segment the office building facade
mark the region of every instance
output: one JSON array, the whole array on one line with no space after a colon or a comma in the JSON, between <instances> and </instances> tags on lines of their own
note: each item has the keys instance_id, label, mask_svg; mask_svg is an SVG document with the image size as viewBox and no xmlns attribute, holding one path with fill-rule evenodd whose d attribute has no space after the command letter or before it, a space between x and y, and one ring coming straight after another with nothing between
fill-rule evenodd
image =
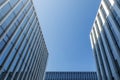
<instances>
[{"instance_id":1,"label":"office building facade","mask_svg":"<svg viewBox=\"0 0 120 80\"><path fill-rule=\"evenodd\" d=\"M97 70L98 78L100 80L120 80L120 0L102 0L97 14L94 22L93 25L90 35L90 39L91 43L95 58Z\"/></svg>"},{"instance_id":2,"label":"office building facade","mask_svg":"<svg viewBox=\"0 0 120 80\"><path fill-rule=\"evenodd\" d=\"M46 80L97 80L97 76L96 72L46 72L45 79Z\"/></svg>"},{"instance_id":3,"label":"office building facade","mask_svg":"<svg viewBox=\"0 0 120 80\"><path fill-rule=\"evenodd\" d=\"M43 78L46 66L48 56L48 52L45 43L42 33L40 25L34 8L32 0L0 0L0 80L43 80Z\"/></svg>"}]
</instances>

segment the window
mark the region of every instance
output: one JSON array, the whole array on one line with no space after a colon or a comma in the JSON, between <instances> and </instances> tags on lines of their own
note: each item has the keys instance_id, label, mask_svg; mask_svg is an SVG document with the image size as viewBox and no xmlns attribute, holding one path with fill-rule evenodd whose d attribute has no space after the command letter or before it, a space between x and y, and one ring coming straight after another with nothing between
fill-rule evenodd
<instances>
[{"instance_id":1,"label":"window","mask_svg":"<svg viewBox=\"0 0 120 80\"><path fill-rule=\"evenodd\" d=\"M0 66L2 64L9 52L13 45L10 43L5 49L3 53L5 54L3 55L1 55L0 58Z\"/></svg>"},{"instance_id":2,"label":"window","mask_svg":"<svg viewBox=\"0 0 120 80\"><path fill-rule=\"evenodd\" d=\"M120 61L116 60L115 61L118 73L120 76L120 67L118 62Z\"/></svg>"},{"instance_id":3,"label":"window","mask_svg":"<svg viewBox=\"0 0 120 80\"><path fill-rule=\"evenodd\" d=\"M27 41L30 35L31 30L29 30L26 36L26 39Z\"/></svg>"},{"instance_id":4,"label":"window","mask_svg":"<svg viewBox=\"0 0 120 80\"><path fill-rule=\"evenodd\" d=\"M16 52L16 51L17 50L13 49L6 62L4 66L4 69L7 70L9 65L11 62Z\"/></svg>"},{"instance_id":5,"label":"window","mask_svg":"<svg viewBox=\"0 0 120 80\"><path fill-rule=\"evenodd\" d=\"M111 23L107 17L107 22L112 31L113 34L117 41L119 41L119 40L115 32Z\"/></svg>"},{"instance_id":6,"label":"window","mask_svg":"<svg viewBox=\"0 0 120 80\"><path fill-rule=\"evenodd\" d=\"M20 60L19 64L17 66L16 71L18 71L21 66L21 64L22 64L25 57L26 53L21 52L23 53L21 60L20 58ZM23 46L23 48L24 48L24 47Z\"/></svg>"},{"instance_id":7,"label":"window","mask_svg":"<svg viewBox=\"0 0 120 80\"><path fill-rule=\"evenodd\" d=\"M116 18L117 22L118 20L119 26L120 24L120 17L118 15ZM120 29L120 25L119 27Z\"/></svg>"},{"instance_id":8,"label":"window","mask_svg":"<svg viewBox=\"0 0 120 80\"><path fill-rule=\"evenodd\" d=\"M23 20L21 25L20 26L21 29L25 29L24 28L28 20L28 18L26 16L24 20Z\"/></svg>"},{"instance_id":9,"label":"window","mask_svg":"<svg viewBox=\"0 0 120 80\"><path fill-rule=\"evenodd\" d=\"M25 13L28 11L31 5L30 2L26 7L24 11L25 11Z\"/></svg>"},{"instance_id":10,"label":"window","mask_svg":"<svg viewBox=\"0 0 120 80\"><path fill-rule=\"evenodd\" d=\"M19 52L20 54L23 53L24 47L25 49L26 40L24 40L24 41L20 47Z\"/></svg>"},{"instance_id":11,"label":"window","mask_svg":"<svg viewBox=\"0 0 120 80\"><path fill-rule=\"evenodd\" d=\"M120 10L120 0L115 0L115 3Z\"/></svg>"},{"instance_id":12,"label":"window","mask_svg":"<svg viewBox=\"0 0 120 80\"><path fill-rule=\"evenodd\" d=\"M26 35L26 34L30 28L30 24L29 23L26 25L26 29L25 27L23 34Z\"/></svg>"},{"instance_id":13,"label":"window","mask_svg":"<svg viewBox=\"0 0 120 80\"><path fill-rule=\"evenodd\" d=\"M113 8L114 7L111 7L111 11L114 16L115 16L116 18L117 14Z\"/></svg>"},{"instance_id":14,"label":"window","mask_svg":"<svg viewBox=\"0 0 120 80\"><path fill-rule=\"evenodd\" d=\"M13 72L8 72L9 76L8 74L7 80L10 80L12 78Z\"/></svg>"},{"instance_id":15,"label":"window","mask_svg":"<svg viewBox=\"0 0 120 80\"><path fill-rule=\"evenodd\" d=\"M0 5L1 5L7 0L0 0Z\"/></svg>"},{"instance_id":16,"label":"window","mask_svg":"<svg viewBox=\"0 0 120 80\"><path fill-rule=\"evenodd\" d=\"M102 5L101 6L100 8L102 13L103 15L105 19L107 15Z\"/></svg>"},{"instance_id":17,"label":"window","mask_svg":"<svg viewBox=\"0 0 120 80\"><path fill-rule=\"evenodd\" d=\"M34 12L33 15L32 15L30 20L29 23L31 24L33 22L34 18Z\"/></svg>"},{"instance_id":18,"label":"window","mask_svg":"<svg viewBox=\"0 0 120 80\"><path fill-rule=\"evenodd\" d=\"M19 25L19 23L17 19L14 24L17 26Z\"/></svg>"},{"instance_id":19,"label":"window","mask_svg":"<svg viewBox=\"0 0 120 80\"><path fill-rule=\"evenodd\" d=\"M14 24L10 29L7 34L9 38L10 37L11 37L14 32L16 28L16 26Z\"/></svg>"},{"instance_id":20,"label":"window","mask_svg":"<svg viewBox=\"0 0 120 80\"><path fill-rule=\"evenodd\" d=\"M0 25L0 38L3 32L3 30Z\"/></svg>"},{"instance_id":21,"label":"window","mask_svg":"<svg viewBox=\"0 0 120 80\"><path fill-rule=\"evenodd\" d=\"M10 70L12 70L13 71L16 65L19 58L18 54L17 53L16 57L15 57ZM14 50L15 52L17 51L15 50Z\"/></svg>"},{"instance_id":22,"label":"window","mask_svg":"<svg viewBox=\"0 0 120 80\"><path fill-rule=\"evenodd\" d=\"M109 9L111 5L109 1L110 0L104 0L105 3L108 7Z\"/></svg>"},{"instance_id":23,"label":"window","mask_svg":"<svg viewBox=\"0 0 120 80\"><path fill-rule=\"evenodd\" d=\"M25 4L27 1L28 0L23 0L21 1Z\"/></svg>"},{"instance_id":24,"label":"window","mask_svg":"<svg viewBox=\"0 0 120 80\"><path fill-rule=\"evenodd\" d=\"M0 11L0 22L2 19L2 15Z\"/></svg>"},{"instance_id":25,"label":"window","mask_svg":"<svg viewBox=\"0 0 120 80\"><path fill-rule=\"evenodd\" d=\"M111 14L114 21L115 19L115 24L117 25L118 29L120 29L119 24L120 26L120 19L119 21L120 18L117 14L115 10L112 8L111 9Z\"/></svg>"},{"instance_id":26,"label":"window","mask_svg":"<svg viewBox=\"0 0 120 80\"><path fill-rule=\"evenodd\" d=\"M2 28L5 30L14 18L15 17L14 13L11 13L9 16L2 25Z\"/></svg>"},{"instance_id":27,"label":"window","mask_svg":"<svg viewBox=\"0 0 120 80\"><path fill-rule=\"evenodd\" d=\"M2 49L5 45L5 41L3 40L1 41L0 42L0 53Z\"/></svg>"},{"instance_id":28,"label":"window","mask_svg":"<svg viewBox=\"0 0 120 80\"><path fill-rule=\"evenodd\" d=\"M14 47L18 50L19 47L22 41L24 36L22 34L16 44L16 47Z\"/></svg>"},{"instance_id":29,"label":"window","mask_svg":"<svg viewBox=\"0 0 120 80\"><path fill-rule=\"evenodd\" d=\"M115 20L117 23L116 18L118 16L116 12L112 7L111 9L110 12L111 10L111 15L114 21Z\"/></svg>"},{"instance_id":30,"label":"window","mask_svg":"<svg viewBox=\"0 0 120 80\"><path fill-rule=\"evenodd\" d=\"M33 11L31 9L27 16L28 17L30 18L31 16Z\"/></svg>"},{"instance_id":31,"label":"window","mask_svg":"<svg viewBox=\"0 0 120 80\"><path fill-rule=\"evenodd\" d=\"M17 16L18 12L20 12L20 11L23 6L22 2L20 2L17 7L16 7L14 11Z\"/></svg>"},{"instance_id":32,"label":"window","mask_svg":"<svg viewBox=\"0 0 120 80\"><path fill-rule=\"evenodd\" d=\"M26 54L28 55L25 57L25 60L22 66L21 70L22 72L25 65L26 62L30 56L30 52Z\"/></svg>"},{"instance_id":33,"label":"window","mask_svg":"<svg viewBox=\"0 0 120 80\"><path fill-rule=\"evenodd\" d=\"M3 79L5 77L6 73L6 71L2 71L2 73L0 75L0 79Z\"/></svg>"},{"instance_id":34,"label":"window","mask_svg":"<svg viewBox=\"0 0 120 80\"><path fill-rule=\"evenodd\" d=\"M98 22L99 20L101 27L103 25L100 15L98 13Z\"/></svg>"},{"instance_id":35,"label":"window","mask_svg":"<svg viewBox=\"0 0 120 80\"><path fill-rule=\"evenodd\" d=\"M8 37L9 36L5 35L4 40L7 44L8 41Z\"/></svg>"},{"instance_id":36,"label":"window","mask_svg":"<svg viewBox=\"0 0 120 80\"><path fill-rule=\"evenodd\" d=\"M13 7L18 1L19 0L10 0L10 5Z\"/></svg>"},{"instance_id":37,"label":"window","mask_svg":"<svg viewBox=\"0 0 120 80\"><path fill-rule=\"evenodd\" d=\"M11 7L9 3L7 3L4 7L3 6L1 10L0 8L1 17L0 18L0 22L2 20L4 16L8 13L9 10L10 12Z\"/></svg>"},{"instance_id":38,"label":"window","mask_svg":"<svg viewBox=\"0 0 120 80\"><path fill-rule=\"evenodd\" d=\"M20 16L18 18L18 22L22 22L21 21L24 17L25 16L23 12L22 11L22 15L21 13Z\"/></svg>"},{"instance_id":39,"label":"window","mask_svg":"<svg viewBox=\"0 0 120 80\"><path fill-rule=\"evenodd\" d=\"M12 41L13 45L14 44L18 37L21 31L21 29L17 30L17 34L16 32L15 34L11 41Z\"/></svg>"}]
</instances>

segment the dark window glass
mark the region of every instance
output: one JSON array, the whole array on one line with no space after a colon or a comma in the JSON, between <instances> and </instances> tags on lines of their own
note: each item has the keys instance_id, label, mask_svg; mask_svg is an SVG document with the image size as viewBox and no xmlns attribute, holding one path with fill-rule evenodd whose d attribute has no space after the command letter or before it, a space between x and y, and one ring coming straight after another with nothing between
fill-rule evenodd
<instances>
[{"instance_id":1,"label":"dark window glass","mask_svg":"<svg viewBox=\"0 0 120 80\"><path fill-rule=\"evenodd\" d=\"M116 40L119 41L118 37L117 36L111 23L107 17L107 22L110 27L110 28L112 31Z\"/></svg>"},{"instance_id":2,"label":"dark window glass","mask_svg":"<svg viewBox=\"0 0 120 80\"><path fill-rule=\"evenodd\" d=\"M98 15L98 19L100 23L101 27L103 24L99 14Z\"/></svg>"},{"instance_id":3,"label":"dark window glass","mask_svg":"<svg viewBox=\"0 0 120 80\"><path fill-rule=\"evenodd\" d=\"M115 3L120 10L120 0L115 0Z\"/></svg>"},{"instance_id":4,"label":"dark window glass","mask_svg":"<svg viewBox=\"0 0 120 80\"><path fill-rule=\"evenodd\" d=\"M116 65L118 72L119 76L120 74L120 68L117 60L115 60Z\"/></svg>"},{"instance_id":5,"label":"dark window glass","mask_svg":"<svg viewBox=\"0 0 120 80\"><path fill-rule=\"evenodd\" d=\"M120 18L118 15L116 18L116 20L117 20L119 24L120 25ZM119 27L118 25L119 29L120 27L120 26Z\"/></svg>"},{"instance_id":6,"label":"dark window glass","mask_svg":"<svg viewBox=\"0 0 120 80\"><path fill-rule=\"evenodd\" d=\"M116 18L117 14L113 8L112 6L111 11Z\"/></svg>"},{"instance_id":7,"label":"dark window glass","mask_svg":"<svg viewBox=\"0 0 120 80\"><path fill-rule=\"evenodd\" d=\"M117 37L117 36L112 26L112 25L109 20L107 20L108 22L108 26L109 24L110 28L112 31L115 38L116 46L118 45L120 49L120 47L119 37Z\"/></svg>"},{"instance_id":8,"label":"dark window glass","mask_svg":"<svg viewBox=\"0 0 120 80\"><path fill-rule=\"evenodd\" d=\"M0 22L2 19L2 15L0 11Z\"/></svg>"},{"instance_id":9,"label":"dark window glass","mask_svg":"<svg viewBox=\"0 0 120 80\"><path fill-rule=\"evenodd\" d=\"M5 41L3 40L1 41L0 42L0 52L2 49L5 45Z\"/></svg>"},{"instance_id":10,"label":"dark window glass","mask_svg":"<svg viewBox=\"0 0 120 80\"><path fill-rule=\"evenodd\" d=\"M119 18L120 18L117 14L115 10L112 8L111 9L111 15L113 15L113 20L115 20L115 24L117 25L118 29L120 29L119 24L120 26L120 22Z\"/></svg>"},{"instance_id":11,"label":"dark window glass","mask_svg":"<svg viewBox=\"0 0 120 80\"><path fill-rule=\"evenodd\" d=\"M13 73L14 72L8 72L9 74L6 80L11 80Z\"/></svg>"},{"instance_id":12,"label":"dark window glass","mask_svg":"<svg viewBox=\"0 0 120 80\"><path fill-rule=\"evenodd\" d=\"M1 16L0 19L0 22L6 14L10 11L11 7L9 3L7 3L3 8L2 6L2 9L0 9Z\"/></svg>"},{"instance_id":13,"label":"dark window glass","mask_svg":"<svg viewBox=\"0 0 120 80\"><path fill-rule=\"evenodd\" d=\"M3 32L3 30L0 25L0 37Z\"/></svg>"},{"instance_id":14,"label":"dark window glass","mask_svg":"<svg viewBox=\"0 0 120 80\"><path fill-rule=\"evenodd\" d=\"M102 5L101 6L101 10L104 17L105 19L107 15Z\"/></svg>"},{"instance_id":15,"label":"dark window glass","mask_svg":"<svg viewBox=\"0 0 120 80\"><path fill-rule=\"evenodd\" d=\"M110 0L104 0L106 5L108 6L109 9L111 5L109 1Z\"/></svg>"}]
</instances>

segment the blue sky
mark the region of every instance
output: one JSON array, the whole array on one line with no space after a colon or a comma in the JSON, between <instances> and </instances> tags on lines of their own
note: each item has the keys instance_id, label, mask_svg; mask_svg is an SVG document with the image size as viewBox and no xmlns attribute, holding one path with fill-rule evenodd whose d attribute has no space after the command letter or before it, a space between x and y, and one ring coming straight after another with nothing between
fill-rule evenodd
<instances>
[{"instance_id":1,"label":"blue sky","mask_svg":"<svg viewBox=\"0 0 120 80\"><path fill-rule=\"evenodd\" d=\"M101 0L34 0L34 3L37 13L41 26L42 30L45 40L49 53L49 57L47 67L47 71L96 71L95 61L92 51L89 36L90 31L94 20Z\"/></svg>"}]
</instances>

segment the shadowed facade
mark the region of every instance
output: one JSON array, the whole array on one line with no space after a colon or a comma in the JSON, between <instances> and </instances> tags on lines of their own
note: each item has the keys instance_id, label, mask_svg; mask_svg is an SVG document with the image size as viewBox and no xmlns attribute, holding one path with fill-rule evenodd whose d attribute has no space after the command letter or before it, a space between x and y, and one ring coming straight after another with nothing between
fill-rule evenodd
<instances>
[{"instance_id":1,"label":"shadowed facade","mask_svg":"<svg viewBox=\"0 0 120 80\"><path fill-rule=\"evenodd\" d=\"M95 58L96 62L97 71L98 77L99 80L120 80L120 0L102 0L97 14L94 22L93 25L90 35L90 37L91 43Z\"/></svg>"}]
</instances>

